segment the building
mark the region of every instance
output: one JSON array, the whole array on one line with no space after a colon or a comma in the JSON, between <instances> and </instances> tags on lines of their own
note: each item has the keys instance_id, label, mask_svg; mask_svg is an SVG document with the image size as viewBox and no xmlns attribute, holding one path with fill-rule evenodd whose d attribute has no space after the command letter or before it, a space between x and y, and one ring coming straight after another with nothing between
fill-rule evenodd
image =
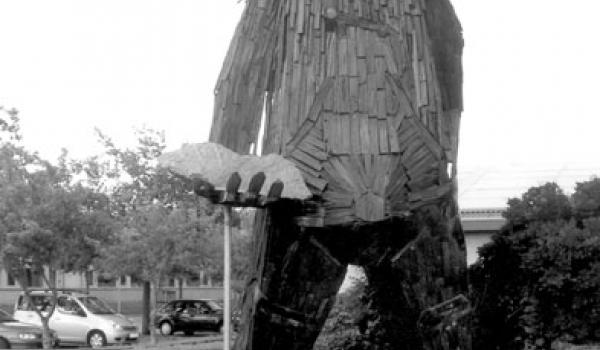
<instances>
[{"instance_id":1,"label":"building","mask_svg":"<svg viewBox=\"0 0 600 350\"><path fill-rule=\"evenodd\" d=\"M461 219L467 247L467 261L468 265L474 264L478 257L478 248L491 241L491 236L495 233L499 231L506 221L502 214L505 208L475 208L473 209L465 209L461 210Z\"/></svg>"}]
</instances>

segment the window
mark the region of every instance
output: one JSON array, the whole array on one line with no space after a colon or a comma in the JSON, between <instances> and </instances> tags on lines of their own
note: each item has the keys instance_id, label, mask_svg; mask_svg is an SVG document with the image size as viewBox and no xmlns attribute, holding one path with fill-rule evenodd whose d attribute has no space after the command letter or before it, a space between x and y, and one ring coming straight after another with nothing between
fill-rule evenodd
<instances>
[{"instance_id":1,"label":"window","mask_svg":"<svg viewBox=\"0 0 600 350\"><path fill-rule=\"evenodd\" d=\"M31 301L33 302L33 306L24 295L19 296L17 309L25 311L33 311L35 307L42 311L48 311L52 304L52 300L51 296L47 295L31 295Z\"/></svg>"},{"instance_id":2,"label":"window","mask_svg":"<svg viewBox=\"0 0 600 350\"><path fill-rule=\"evenodd\" d=\"M101 299L93 296L87 296L83 297L79 297L78 299L91 313L96 314L114 314L115 312L110 306Z\"/></svg>"},{"instance_id":3,"label":"window","mask_svg":"<svg viewBox=\"0 0 600 350\"><path fill-rule=\"evenodd\" d=\"M62 296L58 298L57 303L57 309L58 311L66 314L79 315L85 314L83 310L77 302L71 298L66 296Z\"/></svg>"},{"instance_id":4,"label":"window","mask_svg":"<svg viewBox=\"0 0 600 350\"><path fill-rule=\"evenodd\" d=\"M12 274L11 274L7 272L7 286L15 286L16 284L15 280Z\"/></svg>"},{"instance_id":5,"label":"window","mask_svg":"<svg viewBox=\"0 0 600 350\"><path fill-rule=\"evenodd\" d=\"M116 283L117 279L109 274L102 273L98 275L97 281L98 287L116 287Z\"/></svg>"},{"instance_id":6,"label":"window","mask_svg":"<svg viewBox=\"0 0 600 350\"><path fill-rule=\"evenodd\" d=\"M93 270L89 270L85 271L85 280L86 286L89 286L94 284L94 277Z\"/></svg>"}]
</instances>

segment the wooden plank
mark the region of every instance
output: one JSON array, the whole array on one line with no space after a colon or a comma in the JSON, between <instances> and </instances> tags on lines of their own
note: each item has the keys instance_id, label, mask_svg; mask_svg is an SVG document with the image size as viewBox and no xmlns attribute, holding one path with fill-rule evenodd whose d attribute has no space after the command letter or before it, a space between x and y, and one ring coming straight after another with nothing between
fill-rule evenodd
<instances>
[{"instance_id":1,"label":"wooden plank","mask_svg":"<svg viewBox=\"0 0 600 350\"><path fill-rule=\"evenodd\" d=\"M399 101L395 95L392 90L394 90L388 84L386 87L387 93L385 94L386 114L389 116L395 116L398 114L399 108Z\"/></svg>"},{"instance_id":2,"label":"wooden plank","mask_svg":"<svg viewBox=\"0 0 600 350\"><path fill-rule=\"evenodd\" d=\"M341 98L339 112L344 114L350 112L350 101L349 82L349 78L346 76L341 76L343 77L338 77L338 80L340 80L340 84Z\"/></svg>"},{"instance_id":3,"label":"wooden plank","mask_svg":"<svg viewBox=\"0 0 600 350\"><path fill-rule=\"evenodd\" d=\"M398 65L395 59L395 57L392 46L392 41L393 39L388 38L383 46L385 67L387 71L388 71L392 74L397 74L398 72Z\"/></svg>"},{"instance_id":4,"label":"wooden plank","mask_svg":"<svg viewBox=\"0 0 600 350\"><path fill-rule=\"evenodd\" d=\"M360 58L366 58L367 56L367 50L368 40L367 35L365 30L361 28L357 28L357 33L356 31L357 39L357 43L356 47L357 51L357 57Z\"/></svg>"},{"instance_id":5,"label":"wooden plank","mask_svg":"<svg viewBox=\"0 0 600 350\"><path fill-rule=\"evenodd\" d=\"M348 59L349 55L348 50L348 37L343 37L338 40L339 45L338 48L338 62L339 74L347 76L349 73L349 66Z\"/></svg>"},{"instance_id":6,"label":"wooden plank","mask_svg":"<svg viewBox=\"0 0 600 350\"><path fill-rule=\"evenodd\" d=\"M294 157L293 157L288 158L293 161L296 167L304 174L308 174L314 177L318 177L320 176L320 172L305 164L305 163L298 160Z\"/></svg>"},{"instance_id":7,"label":"wooden plank","mask_svg":"<svg viewBox=\"0 0 600 350\"><path fill-rule=\"evenodd\" d=\"M322 137L322 133L321 135L316 135L315 130L314 128L312 133L311 131L304 139L302 143L306 143L313 147L317 148L321 151L326 151L327 149L326 145Z\"/></svg>"},{"instance_id":8,"label":"wooden plank","mask_svg":"<svg viewBox=\"0 0 600 350\"><path fill-rule=\"evenodd\" d=\"M390 170L389 168L391 161L391 156L387 155L379 155L378 158L379 159L376 165L375 173L379 175L375 177L373 185L373 192L381 196L385 196L385 189L387 186L390 178L389 175Z\"/></svg>"},{"instance_id":9,"label":"wooden plank","mask_svg":"<svg viewBox=\"0 0 600 350\"><path fill-rule=\"evenodd\" d=\"M347 28L348 32L348 44L347 48L348 60L348 74L351 76L357 76L358 74L357 59L358 61L357 54L357 50L356 46L357 42L356 33L356 28L354 27Z\"/></svg>"},{"instance_id":10,"label":"wooden plank","mask_svg":"<svg viewBox=\"0 0 600 350\"><path fill-rule=\"evenodd\" d=\"M356 216L366 221L371 222L381 221L385 218L384 214L385 202L383 198L372 193L368 193L360 197L357 201L355 208Z\"/></svg>"},{"instance_id":11,"label":"wooden plank","mask_svg":"<svg viewBox=\"0 0 600 350\"><path fill-rule=\"evenodd\" d=\"M375 56L375 63L377 74L376 73L377 79L377 88L380 89L385 89L386 82L386 78L385 75L387 70L386 67L385 59L386 58L377 56L376 58Z\"/></svg>"},{"instance_id":12,"label":"wooden plank","mask_svg":"<svg viewBox=\"0 0 600 350\"><path fill-rule=\"evenodd\" d=\"M358 106L358 111L361 113L368 113L369 109L369 100L368 85L365 83L361 83L363 84L359 84Z\"/></svg>"},{"instance_id":13,"label":"wooden plank","mask_svg":"<svg viewBox=\"0 0 600 350\"><path fill-rule=\"evenodd\" d=\"M315 158L321 161L325 161L329 158L328 157L327 153L323 151L323 150L316 147L312 144L307 142L301 142L298 146L298 148L308 154L311 154Z\"/></svg>"},{"instance_id":14,"label":"wooden plank","mask_svg":"<svg viewBox=\"0 0 600 350\"><path fill-rule=\"evenodd\" d=\"M312 169L318 172L323 168L322 166L322 162L317 159L314 155L310 154L307 153L300 149L296 149L295 151L290 154L290 156L294 158L296 160L308 166Z\"/></svg>"},{"instance_id":15,"label":"wooden plank","mask_svg":"<svg viewBox=\"0 0 600 350\"><path fill-rule=\"evenodd\" d=\"M357 77L351 77L348 79L349 93L349 102L348 100L349 113L355 113L359 111L359 78Z\"/></svg>"},{"instance_id":16,"label":"wooden plank","mask_svg":"<svg viewBox=\"0 0 600 350\"><path fill-rule=\"evenodd\" d=\"M387 91L382 89L378 89L376 92L376 96L377 116L380 119L387 119L386 97L386 94L391 94L391 92L387 92Z\"/></svg>"},{"instance_id":17,"label":"wooden plank","mask_svg":"<svg viewBox=\"0 0 600 350\"><path fill-rule=\"evenodd\" d=\"M296 29L296 33L300 34L304 33L305 15L305 0L298 0L298 9L297 16Z\"/></svg>"},{"instance_id":18,"label":"wooden plank","mask_svg":"<svg viewBox=\"0 0 600 350\"><path fill-rule=\"evenodd\" d=\"M357 61L357 65L359 81L361 84L365 84L367 81L368 71L367 66L367 62L366 58L358 58Z\"/></svg>"},{"instance_id":19,"label":"wooden plank","mask_svg":"<svg viewBox=\"0 0 600 350\"><path fill-rule=\"evenodd\" d=\"M373 169L373 161L374 155L368 154L367 154L363 156L363 158L365 173L367 177L367 182L368 187L372 187L373 179L372 177L376 175L374 174Z\"/></svg>"},{"instance_id":20,"label":"wooden plank","mask_svg":"<svg viewBox=\"0 0 600 350\"><path fill-rule=\"evenodd\" d=\"M436 158L438 160L442 158L443 154L443 150L441 146L438 141L434 139L430 132L415 118L406 118L418 131L423 141L427 146Z\"/></svg>"},{"instance_id":21,"label":"wooden plank","mask_svg":"<svg viewBox=\"0 0 600 350\"><path fill-rule=\"evenodd\" d=\"M399 148L398 138L394 121L395 117L388 117L387 119L388 131L388 136L390 148L390 152L395 153L401 152L400 151L400 146Z\"/></svg>"},{"instance_id":22,"label":"wooden plank","mask_svg":"<svg viewBox=\"0 0 600 350\"><path fill-rule=\"evenodd\" d=\"M321 178L312 176L305 173L304 176L305 181L316 189L321 192L324 191L328 184L329 183L325 180Z\"/></svg>"},{"instance_id":23,"label":"wooden plank","mask_svg":"<svg viewBox=\"0 0 600 350\"><path fill-rule=\"evenodd\" d=\"M387 120L385 119L383 120L378 120L378 124L379 134L378 136L379 140L379 153L384 154L389 153L390 151L389 142L388 131L388 127Z\"/></svg>"},{"instance_id":24,"label":"wooden plank","mask_svg":"<svg viewBox=\"0 0 600 350\"><path fill-rule=\"evenodd\" d=\"M378 110L377 103L377 82L378 78L377 78L376 74L369 74L367 80L368 107L367 113L371 115L376 115Z\"/></svg>"},{"instance_id":25,"label":"wooden plank","mask_svg":"<svg viewBox=\"0 0 600 350\"><path fill-rule=\"evenodd\" d=\"M331 33L327 33L327 50L326 54L327 60L327 77L333 77L337 76L337 67L338 51L337 44L336 35Z\"/></svg>"},{"instance_id":26,"label":"wooden plank","mask_svg":"<svg viewBox=\"0 0 600 350\"><path fill-rule=\"evenodd\" d=\"M360 115L359 119L360 123L360 131L361 149L361 153L365 154L369 154L371 148L370 144L369 131L369 123L368 121L369 119L367 115Z\"/></svg>"},{"instance_id":27,"label":"wooden plank","mask_svg":"<svg viewBox=\"0 0 600 350\"><path fill-rule=\"evenodd\" d=\"M324 132L324 136L326 147L327 153L332 154L333 154L334 149L334 141L333 136L334 134L333 129L333 125L332 114L328 112L324 113L323 112Z\"/></svg>"},{"instance_id":28,"label":"wooden plank","mask_svg":"<svg viewBox=\"0 0 600 350\"><path fill-rule=\"evenodd\" d=\"M378 131L378 122L377 118L369 117L369 131L370 153L373 154L378 154L379 152Z\"/></svg>"},{"instance_id":29,"label":"wooden plank","mask_svg":"<svg viewBox=\"0 0 600 350\"><path fill-rule=\"evenodd\" d=\"M361 152L361 148L360 125L360 118L358 115L354 114L351 118L351 138L350 136L351 144L351 153L354 154L360 154Z\"/></svg>"},{"instance_id":30,"label":"wooden plank","mask_svg":"<svg viewBox=\"0 0 600 350\"><path fill-rule=\"evenodd\" d=\"M375 54L376 50L375 45L375 38L374 40L375 35L374 33L370 31L366 31L366 36L367 44L366 48L367 70L369 74L373 74L377 71Z\"/></svg>"},{"instance_id":31,"label":"wooden plank","mask_svg":"<svg viewBox=\"0 0 600 350\"><path fill-rule=\"evenodd\" d=\"M351 136L351 117L348 115L340 116L340 121L341 141L341 150L343 154L348 154L352 152L352 149L351 145L352 141Z\"/></svg>"}]
</instances>

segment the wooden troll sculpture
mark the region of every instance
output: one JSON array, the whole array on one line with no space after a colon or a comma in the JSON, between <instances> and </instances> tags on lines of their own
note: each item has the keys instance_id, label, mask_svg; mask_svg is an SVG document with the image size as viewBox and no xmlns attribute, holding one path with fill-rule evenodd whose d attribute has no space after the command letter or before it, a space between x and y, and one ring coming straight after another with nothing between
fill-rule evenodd
<instances>
[{"instance_id":1,"label":"wooden troll sculpture","mask_svg":"<svg viewBox=\"0 0 600 350\"><path fill-rule=\"evenodd\" d=\"M311 349L333 304L349 263L364 267L372 294L373 321L382 329L376 349L470 349L468 315L465 245L457 208L455 178L460 114L462 110L462 30L449 0L248 0L228 52L217 86L211 140L246 155L261 142L263 154L276 153L296 164L313 196L309 202L280 201L256 213L252 272L243 297L243 323L234 349L275 350ZM265 137L258 140L262 123Z\"/></svg>"}]
</instances>

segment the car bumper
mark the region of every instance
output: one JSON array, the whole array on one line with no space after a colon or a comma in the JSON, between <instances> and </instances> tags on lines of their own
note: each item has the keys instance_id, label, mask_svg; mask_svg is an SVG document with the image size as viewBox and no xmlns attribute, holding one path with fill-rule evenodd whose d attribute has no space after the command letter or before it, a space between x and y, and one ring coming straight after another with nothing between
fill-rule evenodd
<instances>
[{"instance_id":1,"label":"car bumper","mask_svg":"<svg viewBox=\"0 0 600 350\"><path fill-rule=\"evenodd\" d=\"M124 330L114 331L110 334L106 334L107 338L107 343L111 344L118 343L130 343L137 342L140 336L139 332L136 328L136 330Z\"/></svg>"}]
</instances>

